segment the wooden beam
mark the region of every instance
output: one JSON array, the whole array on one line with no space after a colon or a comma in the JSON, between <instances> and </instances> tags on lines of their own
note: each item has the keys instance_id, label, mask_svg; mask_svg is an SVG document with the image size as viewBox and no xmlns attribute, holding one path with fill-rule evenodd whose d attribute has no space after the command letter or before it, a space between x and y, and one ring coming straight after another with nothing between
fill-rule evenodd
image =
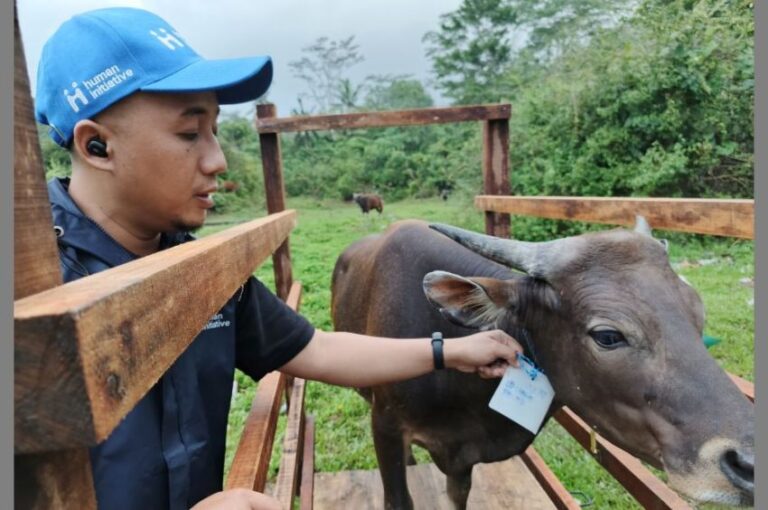
<instances>
[{"instance_id":1,"label":"wooden beam","mask_svg":"<svg viewBox=\"0 0 768 510\"><path fill-rule=\"evenodd\" d=\"M392 111L383 111L334 115L300 116L281 118L264 117L260 113L256 126L259 134L304 131L392 127L472 121L510 119L511 106L507 104L489 104L491 105L465 106L442 108L432 108Z\"/></svg>"},{"instance_id":2,"label":"wooden beam","mask_svg":"<svg viewBox=\"0 0 768 510\"><path fill-rule=\"evenodd\" d=\"M298 377L294 379L286 427L283 442L282 454L275 489L275 497L280 503L283 508L292 509L294 496L298 488L300 469L304 443L304 424L305 416L304 412L305 380Z\"/></svg>"},{"instance_id":3,"label":"wooden beam","mask_svg":"<svg viewBox=\"0 0 768 510\"><path fill-rule=\"evenodd\" d=\"M475 197L475 205L479 210L501 212L553 219L573 220L629 226L634 225L636 213L646 218L653 229L667 230L750 239L754 239L754 200L744 199L635 198L625 197L563 197L499 196L480 195Z\"/></svg>"},{"instance_id":4,"label":"wooden beam","mask_svg":"<svg viewBox=\"0 0 768 510\"><path fill-rule=\"evenodd\" d=\"M536 451L533 446L529 446L520 456L522 460L542 487L558 510L579 510L581 507L569 491L565 488L557 477L549 468L544 461Z\"/></svg>"},{"instance_id":5,"label":"wooden beam","mask_svg":"<svg viewBox=\"0 0 768 510\"><path fill-rule=\"evenodd\" d=\"M62 284L59 260L37 131L34 119L23 44L20 35L16 5L14 1L14 270L14 299L20 299ZM14 507L27 510L45 510L53 508L77 508L86 510L96 508L96 502L89 453L87 449L82 448L35 455L15 455L14 460Z\"/></svg>"},{"instance_id":6,"label":"wooden beam","mask_svg":"<svg viewBox=\"0 0 768 510\"><path fill-rule=\"evenodd\" d=\"M295 210L285 212L239 225L210 236L178 246L17 301L14 306L15 348L15 449L20 453L93 445L103 440L155 383L201 330L212 315L218 311L252 273L286 238L295 224Z\"/></svg>"},{"instance_id":7,"label":"wooden beam","mask_svg":"<svg viewBox=\"0 0 768 510\"><path fill-rule=\"evenodd\" d=\"M267 203L267 209L270 214L285 211L285 195L279 134L274 133L259 133L265 190ZM275 276L276 293L281 299L286 300L292 281L292 269L290 255L289 241L287 238L273 254L273 268ZM270 119L277 116L276 107L271 104L258 104L257 109L257 123L264 119Z\"/></svg>"},{"instance_id":8,"label":"wooden beam","mask_svg":"<svg viewBox=\"0 0 768 510\"><path fill-rule=\"evenodd\" d=\"M33 455L15 455L14 460L14 508L21 510L82 509L96 509L96 503L89 452L87 448L80 448Z\"/></svg>"},{"instance_id":9,"label":"wooden beam","mask_svg":"<svg viewBox=\"0 0 768 510\"><path fill-rule=\"evenodd\" d=\"M590 451L590 436L591 428L580 418L567 407L562 407L554 416L561 425L645 508L677 510L691 510L687 502L649 471L638 459L596 434L597 453Z\"/></svg>"},{"instance_id":10,"label":"wooden beam","mask_svg":"<svg viewBox=\"0 0 768 510\"><path fill-rule=\"evenodd\" d=\"M19 31L18 19L14 8L15 52L14 87L14 299L19 299L62 284L58 250L52 224L51 207L48 196L42 159L30 93L24 51Z\"/></svg>"},{"instance_id":11,"label":"wooden beam","mask_svg":"<svg viewBox=\"0 0 768 510\"><path fill-rule=\"evenodd\" d=\"M302 294L302 287L300 282L296 281L292 284L285 301L288 307L295 311L299 311ZM286 405L290 406L290 401L294 378L292 376L285 374L285 391Z\"/></svg>"},{"instance_id":12,"label":"wooden beam","mask_svg":"<svg viewBox=\"0 0 768 510\"><path fill-rule=\"evenodd\" d=\"M483 172L484 192L489 195L509 195L510 191L509 180L509 165L508 161L509 149L509 119L485 121L483 131ZM485 228L488 235L504 238L509 238L510 214L485 211Z\"/></svg>"},{"instance_id":13,"label":"wooden beam","mask_svg":"<svg viewBox=\"0 0 768 510\"><path fill-rule=\"evenodd\" d=\"M303 451L302 468L300 491L300 510L312 510L313 506L314 488L314 478L315 452L314 448L315 434L315 424L313 415L306 416Z\"/></svg>"},{"instance_id":14,"label":"wooden beam","mask_svg":"<svg viewBox=\"0 0 768 510\"><path fill-rule=\"evenodd\" d=\"M284 384L284 375L276 371L268 374L260 380L239 442L233 460L224 489L241 488L263 492L266 484L270 460Z\"/></svg>"},{"instance_id":15,"label":"wooden beam","mask_svg":"<svg viewBox=\"0 0 768 510\"><path fill-rule=\"evenodd\" d=\"M300 281L294 281L291 287L286 299L286 303L291 309L295 311L299 311L301 302L302 294L302 286Z\"/></svg>"}]
</instances>

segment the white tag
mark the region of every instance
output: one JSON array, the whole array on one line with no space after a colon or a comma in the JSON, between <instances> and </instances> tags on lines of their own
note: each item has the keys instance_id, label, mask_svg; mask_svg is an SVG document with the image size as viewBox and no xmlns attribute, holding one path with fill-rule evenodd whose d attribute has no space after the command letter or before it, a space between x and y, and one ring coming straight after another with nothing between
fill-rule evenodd
<instances>
[{"instance_id":1,"label":"white tag","mask_svg":"<svg viewBox=\"0 0 768 510\"><path fill-rule=\"evenodd\" d=\"M534 366L527 358L520 356L519 361L521 368L509 367L506 371L490 402L489 407L536 434L540 427L554 397L554 391L547 377Z\"/></svg>"}]
</instances>

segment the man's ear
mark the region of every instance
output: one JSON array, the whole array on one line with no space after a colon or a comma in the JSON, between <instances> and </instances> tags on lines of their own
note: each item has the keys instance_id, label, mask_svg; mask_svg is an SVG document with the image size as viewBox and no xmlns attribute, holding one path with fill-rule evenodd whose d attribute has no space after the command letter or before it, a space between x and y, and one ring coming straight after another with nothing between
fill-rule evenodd
<instances>
[{"instance_id":1,"label":"man's ear","mask_svg":"<svg viewBox=\"0 0 768 510\"><path fill-rule=\"evenodd\" d=\"M509 311L509 291L514 282L489 278L467 278L443 271L433 271L424 276L423 289L428 299L439 308L442 315L448 320L454 323L468 328L487 329L495 327L503 315Z\"/></svg>"},{"instance_id":2,"label":"man's ear","mask_svg":"<svg viewBox=\"0 0 768 510\"><path fill-rule=\"evenodd\" d=\"M112 171L113 167L113 151L110 142L112 133L103 125L90 119L86 119L77 122L74 129L72 145L72 152L79 160L87 162L91 166L99 170ZM88 149L88 142L94 139L98 139L105 144L106 151L106 158L90 152Z\"/></svg>"}]
</instances>

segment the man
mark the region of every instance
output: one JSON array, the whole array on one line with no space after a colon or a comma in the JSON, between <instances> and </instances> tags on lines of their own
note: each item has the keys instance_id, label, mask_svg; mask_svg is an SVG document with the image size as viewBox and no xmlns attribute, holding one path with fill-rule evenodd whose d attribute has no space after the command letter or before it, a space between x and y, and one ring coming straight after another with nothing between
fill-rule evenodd
<instances>
[{"instance_id":1,"label":"man","mask_svg":"<svg viewBox=\"0 0 768 510\"><path fill-rule=\"evenodd\" d=\"M216 61L203 60L166 21L140 9L114 8L87 12L66 21L46 43L39 66L36 96L36 119L50 127L51 138L71 152L72 179L55 179L48 184L65 282L70 281L194 239L189 233L203 225L216 187L216 177L227 169L216 135L219 105L253 100L262 95L271 83L272 65L269 56ZM484 377L499 377L523 349L500 330L445 340L442 353L426 339L398 340L316 330L251 276L164 375L105 441L90 450L98 506L108 509L276 508L276 500L251 491L221 491L227 417L235 366L256 379L275 369L295 376L339 385L363 387L414 377L429 372L443 361L448 368L477 372Z\"/></svg>"}]
</instances>

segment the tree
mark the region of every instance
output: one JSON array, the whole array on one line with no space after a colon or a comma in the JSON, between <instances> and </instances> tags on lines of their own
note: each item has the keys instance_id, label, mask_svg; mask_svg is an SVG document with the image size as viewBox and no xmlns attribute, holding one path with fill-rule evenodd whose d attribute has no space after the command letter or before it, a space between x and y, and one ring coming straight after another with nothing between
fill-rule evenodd
<instances>
[{"instance_id":1,"label":"tree","mask_svg":"<svg viewBox=\"0 0 768 510\"><path fill-rule=\"evenodd\" d=\"M497 101L506 94L500 79L511 61L513 46L512 29L518 25L518 10L509 0L465 0L457 10L440 16L439 30L426 33L422 41L428 43L427 55L432 59L432 64L438 87L449 97L461 104Z\"/></svg>"},{"instance_id":2,"label":"tree","mask_svg":"<svg viewBox=\"0 0 768 510\"><path fill-rule=\"evenodd\" d=\"M288 62L294 76L306 82L309 91L301 95L312 103L308 107L318 113L337 111L342 104L339 100L345 86L347 95L343 98L347 101L355 96L355 88L345 76L348 69L364 60L363 56L359 52L359 46L354 42L354 35L337 41L324 37L320 37L312 44L302 49L305 54L300 60Z\"/></svg>"},{"instance_id":3,"label":"tree","mask_svg":"<svg viewBox=\"0 0 768 510\"><path fill-rule=\"evenodd\" d=\"M427 92L421 82L407 75L373 75L366 78L367 91L365 101L366 108L377 110L396 109L424 108L433 106L433 100Z\"/></svg>"},{"instance_id":4,"label":"tree","mask_svg":"<svg viewBox=\"0 0 768 510\"><path fill-rule=\"evenodd\" d=\"M360 95L363 89L363 85L354 85L349 78L345 78L339 81L336 97L337 100L332 107L342 112L348 112L357 108Z\"/></svg>"},{"instance_id":5,"label":"tree","mask_svg":"<svg viewBox=\"0 0 768 510\"><path fill-rule=\"evenodd\" d=\"M457 10L440 16L439 30L428 32L423 39L428 45L427 54L432 60L433 71L439 88L457 103L479 103L513 99L520 87L538 77L539 72L567 50L583 46L599 30L616 24L637 0L543 0L535 2L528 0L465 0Z\"/></svg>"}]
</instances>

